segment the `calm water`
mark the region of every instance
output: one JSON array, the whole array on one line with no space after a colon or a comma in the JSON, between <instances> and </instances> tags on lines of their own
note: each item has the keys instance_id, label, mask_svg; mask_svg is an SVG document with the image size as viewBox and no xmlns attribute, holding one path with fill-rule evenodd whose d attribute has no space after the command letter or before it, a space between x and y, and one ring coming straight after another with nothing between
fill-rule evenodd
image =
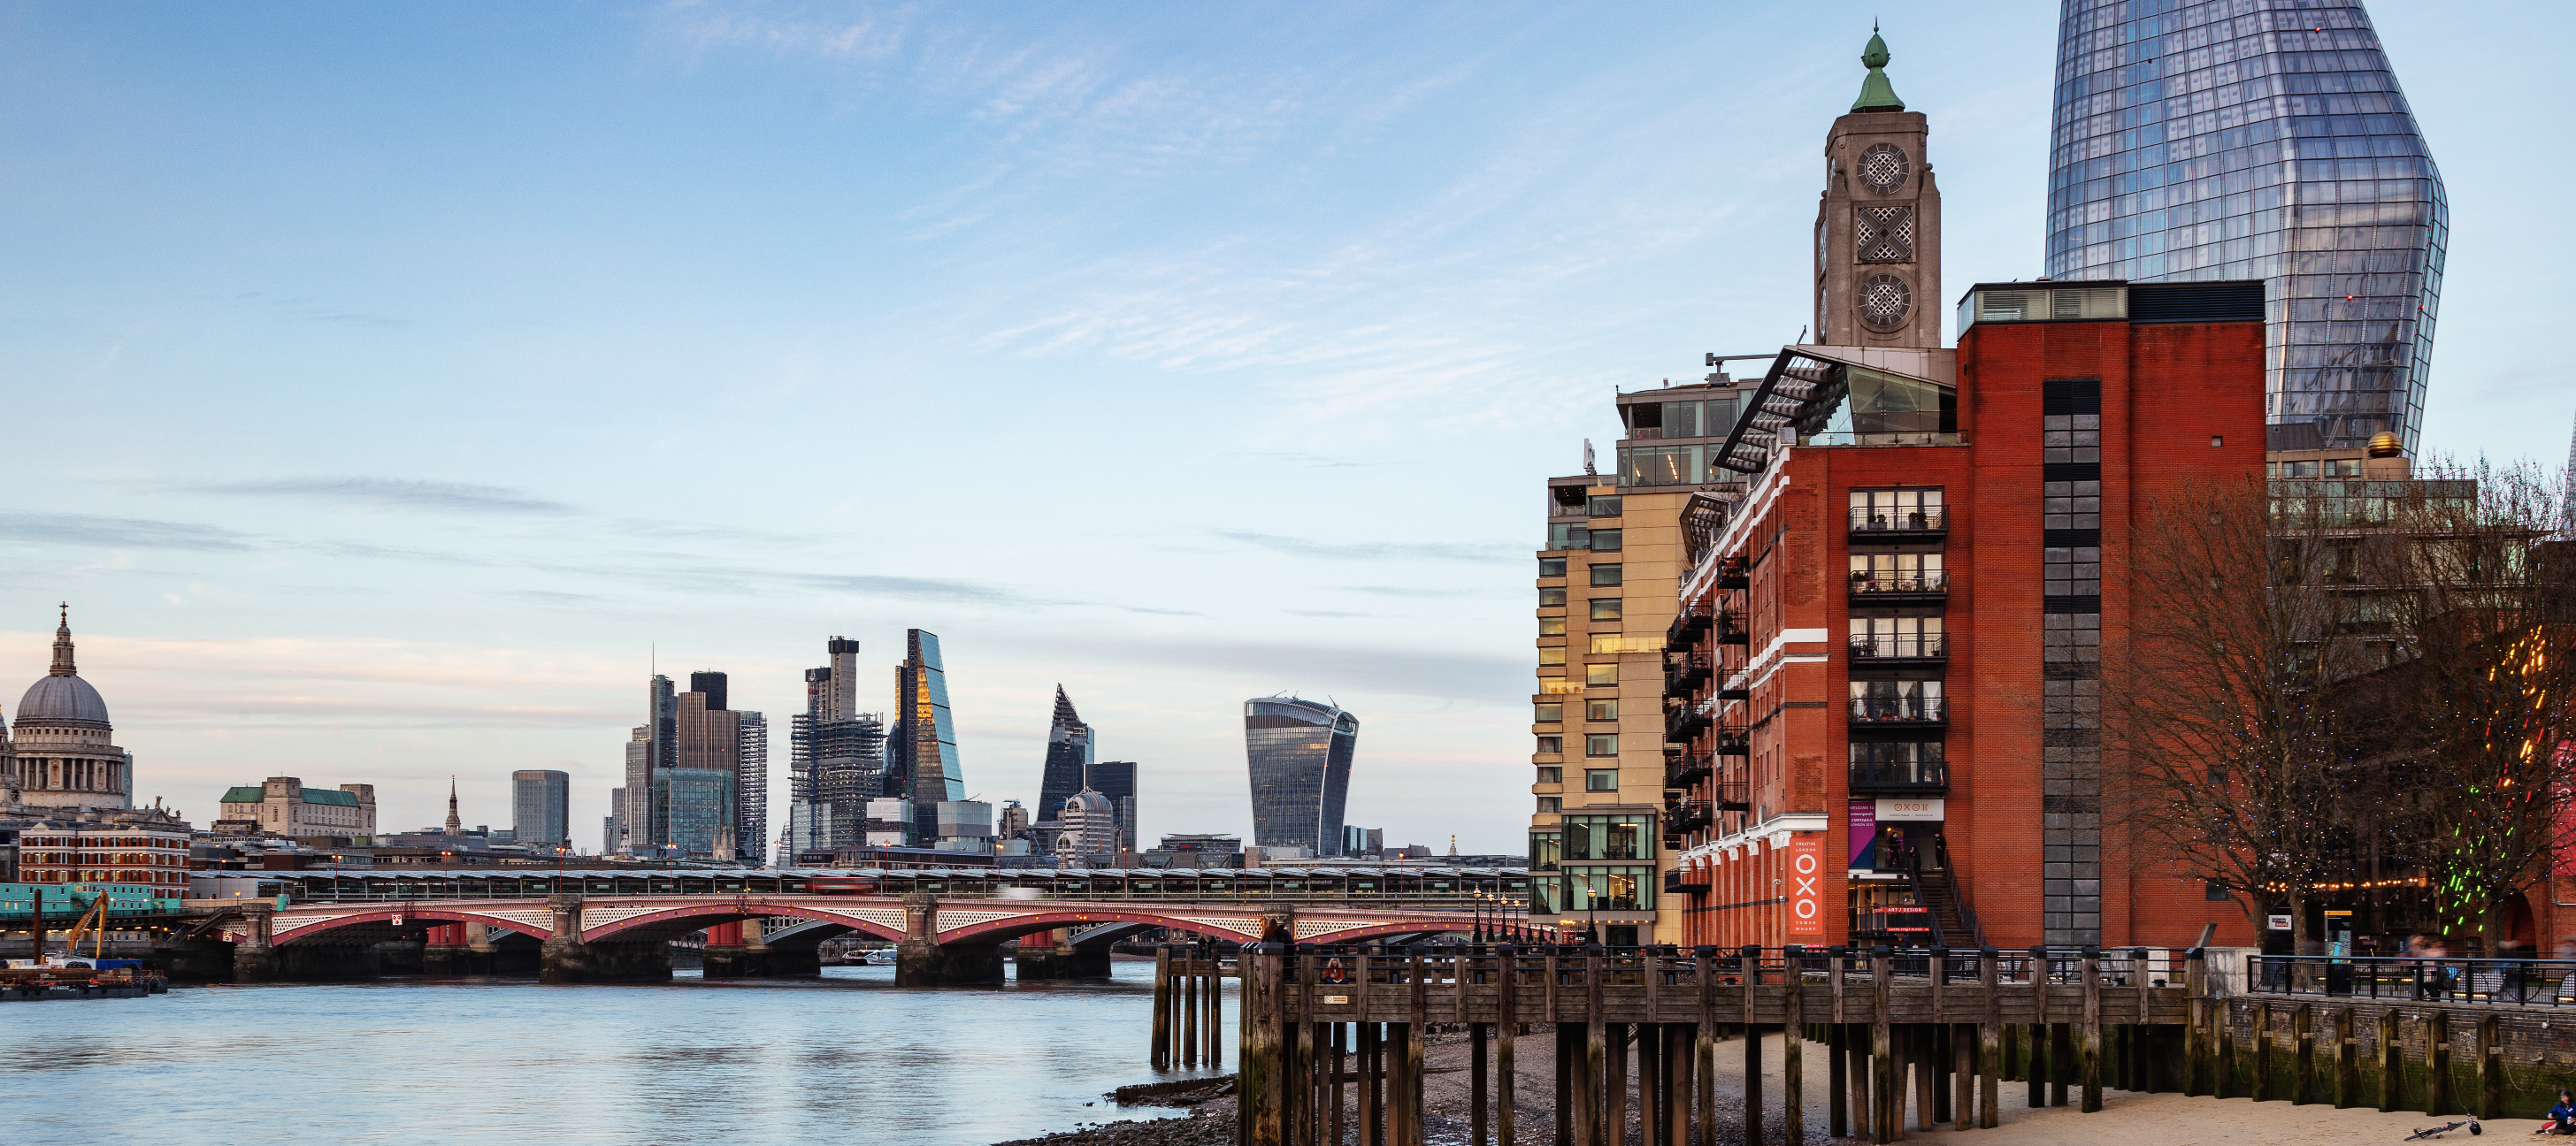
<instances>
[{"instance_id":1,"label":"calm water","mask_svg":"<svg viewBox=\"0 0 2576 1146\"><path fill-rule=\"evenodd\" d=\"M556 1144L830 1143L971 1146L1099 1121L1172 1112L1121 1113L1100 1096L1115 1086L1211 1071L1153 1071L1148 1064L1151 962L1117 962L1112 981L899 990L889 968L828 968L822 980L702 981L689 971L670 984L543 987L526 980L401 980L349 985L176 988L159 998L0 1004L0 1142L168 1144L181 1134L207 1142L410 1143L488 1140Z\"/></svg>"}]
</instances>

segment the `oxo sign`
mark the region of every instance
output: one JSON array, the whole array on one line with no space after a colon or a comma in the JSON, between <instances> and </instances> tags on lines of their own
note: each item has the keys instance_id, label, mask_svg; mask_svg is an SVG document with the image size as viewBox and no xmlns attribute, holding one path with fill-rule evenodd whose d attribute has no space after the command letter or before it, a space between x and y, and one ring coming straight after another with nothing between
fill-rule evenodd
<instances>
[{"instance_id":1,"label":"oxo sign","mask_svg":"<svg viewBox=\"0 0 2576 1146\"><path fill-rule=\"evenodd\" d=\"M1789 935L1821 937L1825 934L1824 922L1822 838L1815 833L1801 833L1793 836L1788 850L1789 910Z\"/></svg>"}]
</instances>

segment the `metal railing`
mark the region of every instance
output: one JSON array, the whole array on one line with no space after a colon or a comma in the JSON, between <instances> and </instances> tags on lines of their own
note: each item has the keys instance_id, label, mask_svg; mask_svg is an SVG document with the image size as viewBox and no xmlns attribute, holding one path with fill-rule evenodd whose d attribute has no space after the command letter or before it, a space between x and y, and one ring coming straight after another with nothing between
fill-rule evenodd
<instances>
[{"instance_id":1,"label":"metal railing","mask_svg":"<svg viewBox=\"0 0 2576 1146\"><path fill-rule=\"evenodd\" d=\"M1924 634L1926 635L1853 637L1849 642L1850 657L1855 660L1947 660L1949 653L1946 634Z\"/></svg>"},{"instance_id":2,"label":"metal railing","mask_svg":"<svg viewBox=\"0 0 2576 1146\"><path fill-rule=\"evenodd\" d=\"M2495 958L2427 958L2360 956L2250 956L2243 990L2259 994L2324 995L2434 1002L2477 1003L2525 1007L2576 1007L2576 960Z\"/></svg>"},{"instance_id":3,"label":"metal railing","mask_svg":"<svg viewBox=\"0 0 2576 1146\"><path fill-rule=\"evenodd\" d=\"M1915 791L1947 788L1946 761L1939 759L1910 761L1852 761L1849 765L1848 782L1852 790L1899 791Z\"/></svg>"},{"instance_id":4,"label":"metal railing","mask_svg":"<svg viewBox=\"0 0 2576 1146\"><path fill-rule=\"evenodd\" d=\"M1850 582L1850 593L1854 596L1893 595L1946 595L1950 588L1950 576L1946 569L1905 575L1867 576L1855 575Z\"/></svg>"},{"instance_id":5,"label":"metal railing","mask_svg":"<svg viewBox=\"0 0 2576 1146\"><path fill-rule=\"evenodd\" d=\"M1926 533L1947 531L1946 509L1937 506L1919 510L1856 509L1850 510L1850 530L1855 533Z\"/></svg>"},{"instance_id":6,"label":"metal railing","mask_svg":"<svg viewBox=\"0 0 2576 1146\"><path fill-rule=\"evenodd\" d=\"M1945 696L1924 696L1920 697L1854 697L1850 699L1850 716L1853 723L1908 723L1929 724L1946 723L1948 717Z\"/></svg>"}]
</instances>

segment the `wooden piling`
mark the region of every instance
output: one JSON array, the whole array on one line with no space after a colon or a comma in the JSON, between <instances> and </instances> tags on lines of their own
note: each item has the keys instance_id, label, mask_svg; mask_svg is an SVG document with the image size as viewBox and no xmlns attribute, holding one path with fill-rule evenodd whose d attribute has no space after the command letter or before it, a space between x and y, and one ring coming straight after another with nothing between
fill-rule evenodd
<instances>
[{"instance_id":1,"label":"wooden piling","mask_svg":"<svg viewBox=\"0 0 2576 1146\"><path fill-rule=\"evenodd\" d=\"M2293 1010L2291 1016L2291 1032L2294 1060L2293 1105L2313 1104L2316 1100L2316 1068L2314 1050L2314 1016L2312 1004L2300 1003Z\"/></svg>"},{"instance_id":2,"label":"wooden piling","mask_svg":"<svg viewBox=\"0 0 2576 1146\"><path fill-rule=\"evenodd\" d=\"M1489 1092L1488 1074L1489 1062L1489 1026L1482 1023L1470 1023L1471 1057L1470 1067L1471 1107L1471 1141L1474 1146L1488 1146L1489 1120L1488 1116Z\"/></svg>"},{"instance_id":3,"label":"wooden piling","mask_svg":"<svg viewBox=\"0 0 2576 1146\"><path fill-rule=\"evenodd\" d=\"M1827 1029L1828 1082L1828 1135L1837 1138L1848 1136L1851 1132L1848 1104L1850 1073L1846 1059L1849 1051L1849 1035L1845 1010L1845 949L1839 945L1828 949L1828 975L1830 1019Z\"/></svg>"},{"instance_id":4,"label":"wooden piling","mask_svg":"<svg viewBox=\"0 0 2576 1146\"><path fill-rule=\"evenodd\" d=\"M1871 948L1873 1007L1870 1080L1871 1104L1870 1128L1873 1142L1882 1144L1902 1140L1902 1103L1895 1064L1895 1042L1890 1020L1890 981L1893 965L1887 947Z\"/></svg>"},{"instance_id":5,"label":"wooden piling","mask_svg":"<svg viewBox=\"0 0 2576 1146\"><path fill-rule=\"evenodd\" d=\"M2355 1009L2348 1005L2337 1010L2334 1022L2334 1035L2336 1051L2336 1105L2339 1109L2352 1107L2357 1101L2358 1066Z\"/></svg>"},{"instance_id":6,"label":"wooden piling","mask_svg":"<svg viewBox=\"0 0 2576 1146\"><path fill-rule=\"evenodd\" d=\"M1588 945L1582 958L1585 987L1585 1034L1578 1097L1577 1146L1605 1146L1607 1139L1603 1136L1602 1093L1605 1064L1606 1023L1602 988L1607 960L1601 948Z\"/></svg>"},{"instance_id":7,"label":"wooden piling","mask_svg":"<svg viewBox=\"0 0 2576 1146\"><path fill-rule=\"evenodd\" d=\"M2211 1067L2211 1005L2209 1000L2205 950L2195 946L2186 955L2186 975L2187 1011L2184 1038L2183 1092L2187 1097L2212 1093L2208 1078Z\"/></svg>"},{"instance_id":8,"label":"wooden piling","mask_svg":"<svg viewBox=\"0 0 2576 1146\"><path fill-rule=\"evenodd\" d=\"M1281 1009L1278 1005L1283 978L1284 945L1269 943L1245 944L1242 957L1243 1029L1246 1042L1238 1073L1238 1142L1245 1146L1288 1146L1286 1079L1281 1064Z\"/></svg>"},{"instance_id":9,"label":"wooden piling","mask_svg":"<svg viewBox=\"0 0 2576 1146\"><path fill-rule=\"evenodd\" d=\"M2083 1001L2081 1063L2081 1110L2086 1113L2099 1112L2103 1107L2103 1033L2100 991L2100 952L2088 946L2082 951Z\"/></svg>"},{"instance_id":10,"label":"wooden piling","mask_svg":"<svg viewBox=\"0 0 2576 1146\"><path fill-rule=\"evenodd\" d=\"M2255 1101L2267 1101L2272 1097L2271 1082L2273 1063L2273 1042L2271 1028L2271 1008L2268 1002L2258 1001L2253 1011L2254 1019L2252 1031L2254 1070L2250 1096Z\"/></svg>"},{"instance_id":11,"label":"wooden piling","mask_svg":"<svg viewBox=\"0 0 2576 1146\"><path fill-rule=\"evenodd\" d=\"M1369 1019L1376 971L1366 948L1354 955L1354 995L1362 1020L1357 1031L1360 1078L1357 1098L1361 1146L1386 1146L1384 1131L1385 1116L1383 1108L1384 1027Z\"/></svg>"},{"instance_id":12,"label":"wooden piling","mask_svg":"<svg viewBox=\"0 0 2576 1146\"><path fill-rule=\"evenodd\" d=\"M1411 961L1409 1009L1403 1048L1403 1067L1402 1106L1404 1121L1403 1137L1398 1146L1424 1146L1424 1061L1428 1022L1428 986L1424 955L1417 949Z\"/></svg>"},{"instance_id":13,"label":"wooden piling","mask_svg":"<svg viewBox=\"0 0 2576 1146\"><path fill-rule=\"evenodd\" d=\"M1664 1060L1666 1075L1665 1093L1668 1100L1666 1146L1690 1146L1690 1108L1691 1081L1690 1056L1692 1043L1689 1024L1664 1024Z\"/></svg>"},{"instance_id":14,"label":"wooden piling","mask_svg":"<svg viewBox=\"0 0 2576 1146\"><path fill-rule=\"evenodd\" d=\"M1937 1060L1931 1024L1909 1024L1904 1054L1912 1068L1915 1121L1916 1129L1927 1132L1938 1129L1937 1097L1939 1090L1937 1076Z\"/></svg>"},{"instance_id":15,"label":"wooden piling","mask_svg":"<svg viewBox=\"0 0 2576 1146\"><path fill-rule=\"evenodd\" d=\"M2427 1065L2430 1077L2426 1113L2432 1115L2448 1113L2453 1105L2450 1082L2450 1053L2448 1043L2448 1015L2444 1010L2436 1009L2429 1012L2424 1023Z\"/></svg>"},{"instance_id":16,"label":"wooden piling","mask_svg":"<svg viewBox=\"0 0 2576 1146\"><path fill-rule=\"evenodd\" d=\"M1975 1127L1976 1073L1977 1052L1976 1047L1977 1026L1970 1024L1950 1024L1950 1064L1953 1087L1952 1104L1954 1117L1953 1128L1962 1131Z\"/></svg>"},{"instance_id":17,"label":"wooden piling","mask_svg":"<svg viewBox=\"0 0 2576 1146\"><path fill-rule=\"evenodd\" d=\"M1693 1037L1694 1102L1698 1130L1696 1146L1716 1146L1715 1048L1716 1030L1715 1016L1714 947L1701 946L1694 949L1693 959L1699 1018Z\"/></svg>"},{"instance_id":18,"label":"wooden piling","mask_svg":"<svg viewBox=\"0 0 2576 1146\"><path fill-rule=\"evenodd\" d=\"M2480 1118L2492 1119L2500 1116L2504 1084L2500 1017L2488 1015L2479 1019L2477 1030L2477 1076L2479 1084L2479 1095L2476 1108L2471 1113Z\"/></svg>"},{"instance_id":19,"label":"wooden piling","mask_svg":"<svg viewBox=\"0 0 2576 1146\"><path fill-rule=\"evenodd\" d=\"M1805 949L1801 946L1790 946L1785 949L1784 981L1787 989L1784 1001L1782 1032L1783 1036L1783 1133L1788 1143L1804 1143L1803 1054L1804 1039L1803 980L1803 961Z\"/></svg>"},{"instance_id":20,"label":"wooden piling","mask_svg":"<svg viewBox=\"0 0 2576 1146\"><path fill-rule=\"evenodd\" d=\"M1348 1071L1348 1055L1351 1025L1336 1023L1331 1026L1329 1081L1329 1114L1327 1122L1328 1141L1333 1146L1342 1146L1346 1137L1345 1114L1346 1093L1345 1087L1350 1078Z\"/></svg>"},{"instance_id":21,"label":"wooden piling","mask_svg":"<svg viewBox=\"0 0 2576 1146\"><path fill-rule=\"evenodd\" d=\"M1846 1030L1845 1053L1850 1094L1850 1135L1854 1137L1872 1137L1876 1107L1873 1095L1874 1078L1871 1062L1872 1043L1868 1024L1848 1024Z\"/></svg>"},{"instance_id":22,"label":"wooden piling","mask_svg":"<svg viewBox=\"0 0 2576 1146\"><path fill-rule=\"evenodd\" d=\"M1199 1034L1198 979L1194 961L1190 957L1190 952L1185 948L1181 952L1177 970L1181 991L1182 1004L1180 1008L1181 1031L1180 1040L1182 1065L1196 1067L1199 1057Z\"/></svg>"},{"instance_id":23,"label":"wooden piling","mask_svg":"<svg viewBox=\"0 0 2576 1146\"><path fill-rule=\"evenodd\" d=\"M2398 1107L2403 1065L2402 1050L2402 1030L2398 1012L2392 1009L2381 1012L2374 1023L2380 1072L2380 1111L2393 1113Z\"/></svg>"},{"instance_id":24,"label":"wooden piling","mask_svg":"<svg viewBox=\"0 0 2576 1146\"><path fill-rule=\"evenodd\" d=\"M1503 978L1498 986L1497 1059L1496 1098L1498 1139L1506 1146L1518 1146L1515 1109L1516 1093L1515 1038L1519 1027L1518 990L1520 976L1517 948L1505 945L1501 950L1499 964ZM1338 1138L1333 1146L1340 1146Z\"/></svg>"},{"instance_id":25,"label":"wooden piling","mask_svg":"<svg viewBox=\"0 0 2576 1146\"><path fill-rule=\"evenodd\" d=\"M1999 985L1999 950L1988 946L1981 951L1980 980L1985 996L1985 1016L1978 1033L1979 1127L1994 1128L1999 1125L1999 1103L2000 1075L2004 1067L2001 1042L2003 1031Z\"/></svg>"},{"instance_id":26,"label":"wooden piling","mask_svg":"<svg viewBox=\"0 0 2576 1146\"><path fill-rule=\"evenodd\" d=\"M1154 971L1155 985L1151 1023L1151 1065L1158 1069L1170 1067L1170 1046L1172 985L1171 948L1169 944L1157 946Z\"/></svg>"},{"instance_id":27,"label":"wooden piling","mask_svg":"<svg viewBox=\"0 0 2576 1146\"><path fill-rule=\"evenodd\" d=\"M2034 946L2029 949L2029 977L2031 985L2033 1022L2031 1026L2029 1052L2025 1060L2029 1091L2027 1104L2032 1110L2048 1106L2047 1092L2049 1079L2057 1065L2048 1048L2050 1027L2048 1014L2049 992L2049 964L2045 946Z\"/></svg>"},{"instance_id":28,"label":"wooden piling","mask_svg":"<svg viewBox=\"0 0 2576 1146\"><path fill-rule=\"evenodd\" d=\"M1746 944L1739 951L1739 976L1741 989L1741 1026L1744 1039L1744 1111L1743 1132L1747 1143L1763 1142L1762 1075L1762 1035L1755 1023L1755 997L1760 981L1760 947Z\"/></svg>"}]
</instances>

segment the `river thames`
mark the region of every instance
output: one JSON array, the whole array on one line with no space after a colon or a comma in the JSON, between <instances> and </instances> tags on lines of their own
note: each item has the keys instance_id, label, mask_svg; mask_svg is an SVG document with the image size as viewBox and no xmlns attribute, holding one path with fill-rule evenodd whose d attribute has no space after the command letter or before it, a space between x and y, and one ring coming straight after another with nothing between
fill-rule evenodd
<instances>
[{"instance_id":1,"label":"river thames","mask_svg":"<svg viewBox=\"0 0 2576 1146\"><path fill-rule=\"evenodd\" d=\"M23 1143L168 1143L183 1134L221 1141L404 1143L489 1140L574 1144L814 1143L973 1146L1113 1119L1167 1115L1172 1111L1120 1112L1101 1095L1119 1085L1219 1071L1154 1071L1148 1063L1152 963L1120 960L1110 981L922 989L895 988L892 968L827 968L822 978L704 981L688 971L669 984L541 986L528 979L386 980L356 984L182 987L149 999L48 1002L6 1006L9 1141Z\"/></svg>"}]
</instances>

